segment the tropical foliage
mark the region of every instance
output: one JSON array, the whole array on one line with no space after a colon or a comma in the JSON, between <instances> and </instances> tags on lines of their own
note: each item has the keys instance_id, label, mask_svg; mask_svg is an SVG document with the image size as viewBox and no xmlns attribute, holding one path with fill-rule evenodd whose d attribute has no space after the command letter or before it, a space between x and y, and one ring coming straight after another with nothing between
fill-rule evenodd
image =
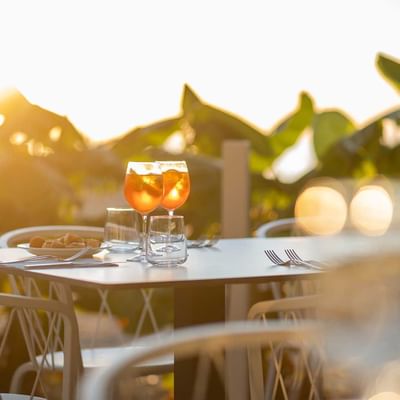
<instances>
[{"instance_id":1,"label":"tropical foliage","mask_svg":"<svg viewBox=\"0 0 400 400\"><path fill-rule=\"evenodd\" d=\"M173 118L135 129L120 137L100 145L93 145L65 118L30 103L18 92L5 93L0 100L0 182L2 189L0 195L1 219L0 232L21 226L62 223L103 224L104 213L85 214L81 211L89 194L91 200L109 193L120 193L127 160L184 159L188 162L192 184L191 198L181 210L196 235L218 227L220 219L221 146L225 139L247 139L251 144L249 165L252 179L250 214L253 228L270 219L292 215L295 197L309 180L322 176L359 179L372 178L380 174L397 177L400 172L400 142L386 143L385 128L388 122L397 128L400 124L400 108L383 114L360 128L343 112L337 109L317 110L311 96L306 93L300 93L297 108L268 132L259 129L233 115L207 104L200 99L189 86L184 86L180 114ZM312 138L315 162L310 170L293 182L283 182L275 172L275 164L282 155L306 135ZM379 71L396 90L400 90L400 63L391 58L379 53L376 64ZM179 149L170 147L171 138L179 141Z\"/></svg>"},{"instance_id":2,"label":"tropical foliage","mask_svg":"<svg viewBox=\"0 0 400 400\"><path fill-rule=\"evenodd\" d=\"M81 224L103 225L105 204L103 198L117 194L122 202L122 185L127 160L185 159L189 166L192 185L191 197L179 211L185 215L185 221L191 225L194 236L220 228L221 145L225 139L247 139L251 145L249 165L251 176L251 203L249 213L253 229L267 220L293 215L294 202L298 194L310 180L320 177L350 178L354 180L372 179L380 175L395 177L400 176L400 108L380 115L363 126L357 126L352 119L339 109L317 110L310 94L300 93L297 107L269 131L261 130L233 115L209 105L202 101L189 86L184 86L181 111L178 116L143 127L139 127L120 137L100 145L94 145L65 118L30 103L18 91L4 93L0 100L0 233L23 226L72 223ZM315 160L310 169L293 181L283 181L276 171L276 163L305 137L311 138ZM114 293L110 300L112 308L117 316L129 315L140 310L140 295L137 290L129 293ZM400 63L392 58L379 54L376 62L379 72L396 90L400 91ZM164 289L155 297L153 306L162 310L163 324L171 321L171 293ZM87 308L97 310L99 300L96 293L85 290L77 290L77 302ZM395 129L395 137L387 141L387 126ZM179 149L170 147L171 140L179 140ZM11 355L16 363L17 350ZM133 327L125 326L126 331Z\"/></svg>"}]
</instances>

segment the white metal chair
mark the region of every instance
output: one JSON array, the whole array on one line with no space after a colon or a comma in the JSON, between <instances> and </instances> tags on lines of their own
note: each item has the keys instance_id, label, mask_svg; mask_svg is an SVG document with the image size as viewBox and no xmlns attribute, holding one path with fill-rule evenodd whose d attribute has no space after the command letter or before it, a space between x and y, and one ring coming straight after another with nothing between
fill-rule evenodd
<instances>
[{"instance_id":1,"label":"white metal chair","mask_svg":"<svg viewBox=\"0 0 400 400\"><path fill-rule=\"evenodd\" d=\"M96 347L96 341L100 325L100 318L105 314L113 322L111 310L108 301L108 291L98 290L101 302L95 329L95 334L91 343L91 348L82 349L80 365L75 366L80 371L84 368L98 368L108 364L109 360L116 352L124 351L126 341L119 331L121 347ZM57 226L44 226L23 228L8 232L0 237L0 246L11 247L19 243L28 241L32 236L40 234L46 236L52 236L56 237L67 232L78 234L83 237L87 236L103 239L103 228L81 226L59 225ZM10 274L9 277L13 291L21 295L29 295L33 294L38 297L42 297L42 291L34 279L20 277L16 269L15 274ZM144 303L134 337L139 337L146 316L149 316L154 331L158 332L158 326L151 305L152 289L148 290L141 289ZM36 364L41 362L40 347L38 351L39 355L34 363L32 360L22 365L16 370L11 383L11 390L15 392L19 391L26 373L37 368ZM160 373L173 370L173 356L166 359L158 360L152 365L147 365L145 370L150 370L154 373ZM65 293L65 287L50 283L47 291L64 302L66 297L70 299L70 305L72 309L72 294ZM52 353L51 362L46 362L46 367L55 370L62 370L64 365L64 358L61 352ZM29 340L30 325L25 322L25 340ZM76 324L74 336L79 339L79 332ZM74 344L79 350L79 342Z\"/></svg>"},{"instance_id":2,"label":"white metal chair","mask_svg":"<svg viewBox=\"0 0 400 400\"><path fill-rule=\"evenodd\" d=\"M281 235L285 232L285 236L293 236L293 233L297 233L299 232L298 228L296 224L296 218L283 218L285 219L280 219L268 222L263 224L256 229L255 234L256 237L272 237Z\"/></svg>"},{"instance_id":3,"label":"white metal chair","mask_svg":"<svg viewBox=\"0 0 400 400\"><path fill-rule=\"evenodd\" d=\"M131 346L104 348L81 349L79 342L79 331L72 300L72 293L68 287L50 282L48 288L39 287L36 280L20 275L20 271L16 267L15 272L8 272L12 289L16 293L22 297L34 298L39 301L43 300L44 295L68 311L69 318L70 340L66 341L61 334L61 324L57 321L48 324L48 333L44 330L36 313L26 314L17 313L24 339L29 351L29 362L23 364L15 371L10 388L10 392L18 392L22 383L22 379L28 371L36 371L39 378L43 371L63 371L63 389L62 400L72 400L80 376L84 370L99 368L108 364L116 354L131 350ZM155 374L170 371L173 367L173 356L162 359L154 360L155 363L139 366L143 371ZM65 358L69 354L74 354L73 358Z\"/></svg>"},{"instance_id":4,"label":"white metal chair","mask_svg":"<svg viewBox=\"0 0 400 400\"><path fill-rule=\"evenodd\" d=\"M38 235L50 237L58 237L68 232L76 234L82 237L90 237L102 241L104 236L104 228L100 227L73 225L50 225L46 226L37 226L21 228L7 232L0 236L0 247L14 247L21 243L28 242L31 237ZM154 289L140 289L143 300L143 307L140 314L134 335L134 337L138 337L142 332L146 316L149 320L152 328L154 332L159 332L159 327L151 303ZM98 294L101 301L98 316L95 334L92 341L92 346L95 346L98 332L99 332L101 317L106 316L111 323L114 323L110 307L108 303L109 290L98 290ZM127 341L119 334L120 345Z\"/></svg>"},{"instance_id":5,"label":"white metal chair","mask_svg":"<svg viewBox=\"0 0 400 400\"><path fill-rule=\"evenodd\" d=\"M275 399L279 393L284 400L304 398L306 395L308 399L321 399L321 378L322 358L316 346L308 349L296 347L286 343L282 344L271 349L268 365L267 377L265 388L260 385L252 387L251 398L253 400L261 398L266 399ZM250 309L248 315L249 320L261 320L267 325L277 319L281 321L292 321L299 326L305 321L316 320L318 304L321 299L321 295L313 295L309 296L299 296L259 302L253 305ZM253 375L257 374L257 363L249 362L249 372ZM289 364L293 369L288 375L285 371ZM261 355L256 352L251 355L256 359Z\"/></svg>"},{"instance_id":6,"label":"white metal chair","mask_svg":"<svg viewBox=\"0 0 400 400\"><path fill-rule=\"evenodd\" d=\"M54 330L62 331L63 343L64 344L62 353L65 360L63 364L63 371L66 378L63 383L62 391L63 399L73 399L74 395L73 384L68 378L73 379L74 373L74 365L77 357L76 348L73 344L74 339L73 334L74 316L69 307L61 302L49 299L39 299L34 297L0 293L0 305L11 308L11 313L16 314L22 326L29 321L34 321L36 328L46 320L48 330L41 330L43 335L40 339L43 346L42 349L43 353L47 355L52 346L52 339ZM35 332L29 332L29 338L25 342L31 360L35 365L36 377L32 389L31 395L4 394L0 394L0 399L7 400L26 400L31 399L38 400L43 399L38 397L32 397L41 382L41 367L46 359L43 357L38 365L33 353L33 348L38 338L35 334ZM10 330L12 319L11 317L6 325L0 346L0 354L2 354L5 348Z\"/></svg>"},{"instance_id":7,"label":"white metal chair","mask_svg":"<svg viewBox=\"0 0 400 400\"><path fill-rule=\"evenodd\" d=\"M73 225L50 225L46 226L37 226L21 228L7 232L0 236L0 247L14 247L21 243L28 242L31 237L38 235L50 237L58 237L68 232L76 234L82 237L90 237L102 241L104 236L104 228L100 227ZM134 337L138 337L142 332L146 316L149 320L152 328L154 332L158 332L159 328L155 314L152 308L151 302L154 291L154 289L140 289L143 300L143 306L135 329ZM110 307L108 303L109 290L98 290L98 294L100 299L100 305L96 327L95 334L92 341L92 348L96 343L97 337L100 327L100 322L103 316L107 317L110 323L114 323ZM121 345L126 341L119 332L119 341Z\"/></svg>"},{"instance_id":8,"label":"white metal chair","mask_svg":"<svg viewBox=\"0 0 400 400\"><path fill-rule=\"evenodd\" d=\"M258 352L262 355L261 349L268 349L281 342L297 343L300 347L312 342L314 332L314 325L306 325L296 326L292 323L284 322L272 323L268 326L258 321L237 321L223 324L204 325L176 330L173 336L164 337L162 341L155 344L153 335L137 340L136 345L141 345L144 350L140 353L127 352L114 360L113 364L86 377L80 390L79 399L97 398L96 400L128 399L137 398L141 395L148 399L157 399L163 388L150 378L145 379L132 372L131 367L167 354L174 353L176 362L190 359L195 356L197 360L193 385L188 391L192 393L186 399L204 400L208 398L208 379L211 371L216 371L212 378L219 378L222 389L227 387L225 383L224 360L227 352L251 349ZM258 385L257 379L263 380L262 365L262 357L255 359L250 357L250 362L257 363L257 374L249 374L249 386ZM153 344L151 350L148 344ZM223 393L220 398L224 398Z\"/></svg>"}]
</instances>

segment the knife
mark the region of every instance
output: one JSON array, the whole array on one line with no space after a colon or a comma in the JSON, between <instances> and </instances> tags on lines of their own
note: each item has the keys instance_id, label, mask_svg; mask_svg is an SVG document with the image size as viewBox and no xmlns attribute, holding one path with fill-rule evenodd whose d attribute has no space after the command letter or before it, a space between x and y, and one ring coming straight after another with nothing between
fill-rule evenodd
<instances>
[{"instance_id":1,"label":"knife","mask_svg":"<svg viewBox=\"0 0 400 400\"><path fill-rule=\"evenodd\" d=\"M42 263L28 264L24 265L24 269L28 270L39 269L46 269L69 268L76 268L99 267L118 267L117 263L108 262L90 263L79 263L71 261L66 261L64 262Z\"/></svg>"}]
</instances>

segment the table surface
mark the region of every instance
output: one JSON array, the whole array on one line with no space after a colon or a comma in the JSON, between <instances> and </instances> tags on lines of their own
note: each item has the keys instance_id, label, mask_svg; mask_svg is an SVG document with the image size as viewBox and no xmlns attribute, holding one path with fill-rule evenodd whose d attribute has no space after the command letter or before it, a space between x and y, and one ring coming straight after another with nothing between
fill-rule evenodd
<instances>
[{"instance_id":1,"label":"table surface","mask_svg":"<svg viewBox=\"0 0 400 400\"><path fill-rule=\"evenodd\" d=\"M307 237L287 237L283 238L258 238L222 239L212 248L189 249L189 256L187 261L179 267L156 267L136 262L124 262L130 255L104 252L100 253L95 257L120 262L118 267L63 268L40 270L23 271L23 274L81 286L103 288L126 288L171 286L178 287L192 285L244 283L293 279L303 276L309 276L318 272L302 267L290 267L273 265L264 254L265 249L274 249L282 258L287 259L284 252L285 248L293 248L304 258L321 259L324 250L335 248L343 253L348 249L349 239L342 239ZM12 259L19 256L26 255L25 250L10 248L0 250L0 260ZM364 250L370 246L368 241L363 240L357 244L356 240L352 239L351 251L355 253L357 249ZM1 266L2 271L8 268Z\"/></svg>"},{"instance_id":2,"label":"table surface","mask_svg":"<svg viewBox=\"0 0 400 400\"><path fill-rule=\"evenodd\" d=\"M102 252L96 257L120 262L118 267L64 268L22 271L27 275L68 283L89 287L112 288L156 287L165 286L180 286L192 284L237 283L288 279L316 273L315 271L302 267L275 266L268 259L264 253L264 249L273 249L283 258L287 259L284 252L284 248L295 248L302 257L308 257L315 252L314 239L306 237L296 237L292 238L260 238L222 239L213 247L208 248L190 249L187 261L179 267L156 267L136 262L124 262L130 255ZM26 254L24 250L12 248L8 249L0 249L0 261L12 259ZM4 270L8 267L0 266Z\"/></svg>"}]
</instances>

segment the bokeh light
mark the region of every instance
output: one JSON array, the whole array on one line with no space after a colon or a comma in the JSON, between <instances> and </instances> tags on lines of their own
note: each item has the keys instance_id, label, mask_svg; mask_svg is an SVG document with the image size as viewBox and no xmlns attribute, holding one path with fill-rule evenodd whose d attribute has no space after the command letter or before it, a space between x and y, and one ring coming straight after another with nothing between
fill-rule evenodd
<instances>
[{"instance_id":1,"label":"bokeh light","mask_svg":"<svg viewBox=\"0 0 400 400\"><path fill-rule=\"evenodd\" d=\"M62 132L62 128L58 126L54 126L49 132L49 137L51 141L56 142L60 139Z\"/></svg>"},{"instance_id":2,"label":"bokeh light","mask_svg":"<svg viewBox=\"0 0 400 400\"><path fill-rule=\"evenodd\" d=\"M400 400L400 395L394 392L382 392L377 394L376 394L369 398L368 400Z\"/></svg>"},{"instance_id":3,"label":"bokeh light","mask_svg":"<svg viewBox=\"0 0 400 400\"><path fill-rule=\"evenodd\" d=\"M23 132L15 132L12 136L11 134L10 140L9 138L11 144L16 145L20 145L26 142L27 138L28 138L26 134Z\"/></svg>"},{"instance_id":4,"label":"bokeh light","mask_svg":"<svg viewBox=\"0 0 400 400\"><path fill-rule=\"evenodd\" d=\"M350 204L350 219L353 225L362 233L369 236L376 236L383 235L388 229L392 221L393 215L393 202L389 194L383 187L376 185L366 185L357 191Z\"/></svg>"},{"instance_id":5,"label":"bokeh light","mask_svg":"<svg viewBox=\"0 0 400 400\"><path fill-rule=\"evenodd\" d=\"M325 186L314 186L306 189L301 193L296 202L295 209L295 214L297 222L301 229L311 234L322 235L330 235L338 233L343 229L347 219L347 204L342 194L337 190L331 187Z\"/></svg>"}]
</instances>

